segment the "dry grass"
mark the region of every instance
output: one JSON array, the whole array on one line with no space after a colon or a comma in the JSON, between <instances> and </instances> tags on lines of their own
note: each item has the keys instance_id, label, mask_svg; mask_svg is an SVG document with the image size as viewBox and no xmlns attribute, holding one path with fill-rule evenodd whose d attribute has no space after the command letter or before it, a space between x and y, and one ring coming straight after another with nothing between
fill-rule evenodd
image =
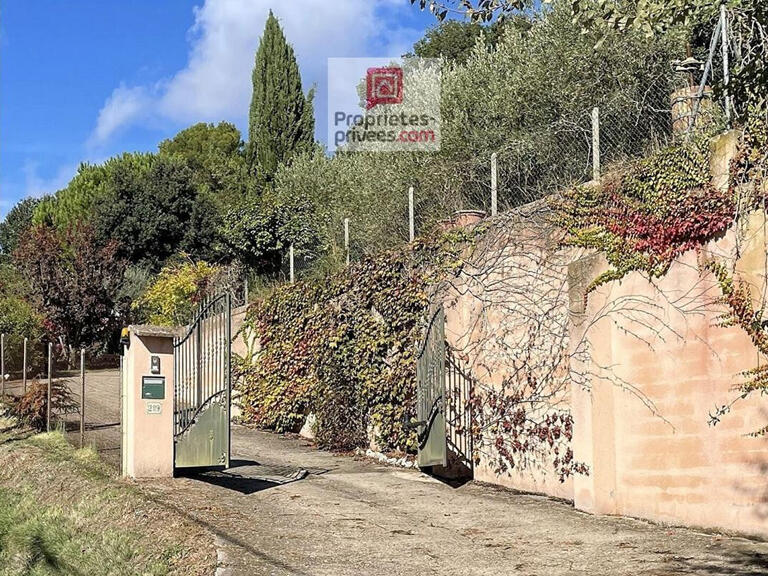
<instances>
[{"instance_id":1,"label":"dry grass","mask_svg":"<svg viewBox=\"0 0 768 576\"><path fill-rule=\"evenodd\" d=\"M61 574L84 575L157 575L174 574L193 575L212 574L216 566L215 553L210 533L145 497L138 488L117 480L92 449L74 450L59 433L33 435L18 431L0 432L0 576Z\"/></svg>"}]
</instances>

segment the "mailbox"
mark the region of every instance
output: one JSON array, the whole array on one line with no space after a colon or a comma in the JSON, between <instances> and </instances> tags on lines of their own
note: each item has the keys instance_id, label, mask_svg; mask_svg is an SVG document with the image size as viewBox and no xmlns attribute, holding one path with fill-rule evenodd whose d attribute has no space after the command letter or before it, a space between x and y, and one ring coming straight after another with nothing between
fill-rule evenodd
<instances>
[{"instance_id":1,"label":"mailbox","mask_svg":"<svg viewBox=\"0 0 768 576\"><path fill-rule=\"evenodd\" d=\"M160 400L165 399L165 377L151 376L142 376L142 399L149 400Z\"/></svg>"}]
</instances>

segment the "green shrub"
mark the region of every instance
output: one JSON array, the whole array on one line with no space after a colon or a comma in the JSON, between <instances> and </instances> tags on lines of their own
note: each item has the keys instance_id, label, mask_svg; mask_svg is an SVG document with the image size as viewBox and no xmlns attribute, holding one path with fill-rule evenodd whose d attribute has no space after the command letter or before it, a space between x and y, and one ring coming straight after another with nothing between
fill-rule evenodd
<instances>
[{"instance_id":1,"label":"green shrub","mask_svg":"<svg viewBox=\"0 0 768 576\"><path fill-rule=\"evenodd\" d=\"M0 297L0 333L5 334L5 372L15 378L20 378L23 364L23 342L25 337L29 339L27 362L28 374L38 373L44 367L44 360L39 343L44 334L43 319L27 301L15 296Z\"/></svg>"},{"instance_id":2,"label":"green shrub","mask_svg":"<svg viewBox=\"0 0 768 576\"><path fill-rule=\"evenodd\" d=\"M156 280L150 284L145 293L131 305L133 310L152 324L175 326L188 322L196 306L212 289L214 276L220 271L218 267L203 261L194 262L189 260L183 260L166 265L161 271Z\"/></svg>"}]
</instances>

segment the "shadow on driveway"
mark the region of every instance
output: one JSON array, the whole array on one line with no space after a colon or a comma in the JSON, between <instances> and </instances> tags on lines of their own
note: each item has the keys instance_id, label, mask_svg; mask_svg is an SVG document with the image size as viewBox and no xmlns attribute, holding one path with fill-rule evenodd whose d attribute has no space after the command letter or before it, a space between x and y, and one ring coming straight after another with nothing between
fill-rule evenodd
<instances>
[{"instance_id":1,"label":"shadow on driveway","mask_svg":"<svg viewBox=\"0 0 768 576\"><path fill-rule=\"evenodd\" d=\"M328 469L309 468L271 464L265 464L250 460L235 459L230 462L230 467L226 469L190 469L178 471L177 475L248 495L278 486L301 480L310 474L317 475L327 473Z\"/></svg>"},{"instance_id":2,"label":"shadow on driveway","mask_svg":"<svg viewBox=\"0 0 768 576\"><path fill-rule=\"evenodd\" d=\"M713 559L711 563L698 558L687 558L679 560L676 567L680 572L703 575L734 576L765 576L768 572L768 555L745 549L738 549L734 550L720 550L718 557Z\"/></svg>"}]
</instances>

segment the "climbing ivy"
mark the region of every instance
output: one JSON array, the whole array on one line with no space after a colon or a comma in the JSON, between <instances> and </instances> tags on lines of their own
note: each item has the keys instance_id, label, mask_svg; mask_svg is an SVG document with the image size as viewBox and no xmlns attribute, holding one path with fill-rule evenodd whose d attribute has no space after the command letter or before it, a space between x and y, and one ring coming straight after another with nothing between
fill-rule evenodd
<instances>
[{"instance_id":1,"label":"climbing ivy","mask_svg":"<svg viewBox=\"0 0 768 576\"><path fill-rule=\"evenodd\" d=\"M723 263L713 262L708 263L707 268L713 273L719 284L722 294L722 301L727 307L727 312L720 319L720 326L739 326L747 333L754 345L763 357L768 356L768 334L763 323L763 311L754 307L750 287L746 282L734 278ZM768 365L762 365L740 373L744 380L738 387L739 397L731 403L717 407L714 414L710 414L710 424L714 425L718 423L721 417L728 412L735 401L745 398L753 393L768 394ZM762 436L768 434L768 425L750 434L754 436Z\"/></svg>"},{"instance_id":2,"label":"climbing ivy","mask_svg":"<svg viewBox=\"0 0 768 576\"><path fill-rule=\"evenodd\" d=\"M623 277L632 270L643 271L653 277L662 276L676 257L722 234L735 223L738 214L765 209L768 198L768 128L764 113L754 110L744 127L739 149L731 163L728 186L718 190L711 184L708 141L703 138L663 150L599 186L586 185L570 190L552 202L557 221L567 233L566 244L597 249L605 255L612 268L595 279L586 290L587 294L600 285ZM762 356L768 358L768 332L764 323L763 310L754 308L750 286L735 277L723 262L712 261L705 266L717 279L727 312L720 320L722 326L739 326L747 333ZM761 366L741 373L745 380L739 387L740 399L755 393L768 394L768 366ZM715 425L732 404L717 407L709 420ZM768 425L753 434L768 435Z\"/></svg>"},{"instance_id":3,"label":"climbing ivy","mask_svg":"<svg viewBox=\"0 0 768 576\"><path fill-rule=\"evenodd\" d=\"M745 211L758 210L765 210L768 193L768 181L765 174L768 169L768 126L764 116L753 111L745 127L741 145L731 164L729 189L732 196L738 199L740 205ZM719 284L722 296L722 303L726 305L727 312L721 319L721 326L739 326L745 331L763 358L768 357L768 336L763 309L756 309L753 302L752 291L748 283L735 277L723 263L712 261L707 264L707 268L713 273ZM729 404L717 407L714 414L710 414L710 423L716 424L722 415L729 411L734 402L754 394L768 395L768 365L761 365L742 373L743 381L738 387L739 397ZM768 425L752 433L753 436L768 436Z\"/></svg>"},{"instance_id":4,"label":"climbing ivy","mask_svg":"<svg viewBox=\"0 0 768 576\"><path fill-rule=\"evenodd\" d=\"M677 256L724 232L734 221L735 206L732 192L719 190L712 186L709 165L708 140L701 139L667 148L635 164L622 174L610 176L607 182L597 186L590 184L573 188L552 202L559 225L568 233L566 244L597 249L603 253L613 268L596 278L588 288L588 292L609 281L619 279L634 270L643 271L654 277L662 276Z\"/></svg>"},{"instance_id":5,"label":"climbing ivy","mask_svg":"<svg viewBox=\"0 0 768 576\"><path fill-rule=\"evenodd\" d=\"M368 257L327 278L283 286L250 307L245 324L261 344L255 361L242 361L241 398L244 419L259 426L284 431L299 429L310 412L316 414L315 433L320 443L337 449L365 445L372 429L383 449L414 450L416 436L402 425L414 416L415 382L415 344L420 338L432 291L443 279L458 272L484 226L435 234L404 249ZM734 224L739 209L765 207L765 171L768 136L763 125L749 126L731 168L730 185L724 189L711 185L709 141L704 137L664 149L595 185L584 185L566 192L550 203L558 223L566 233L566 245L593 248L603 253L613 268L593 281L586 292L635 270L656 278L663 275L677 256L721 235ZM748 287L730 277L722 264L709 267L719 281L729 313L724 322L743 327L763 355L768 354L768 338L762 323L762 313L753 309ZM741 393L768 392L768 368L749 371ZM570 440L571 420L544 423L546 427L522 430L522 436L541 436L551 428ZM503 459L506 450L526 450L526 443L508 445L497 439L496 447ZM572 454L566 449L559 464L571 466ZM746 205L743 182L750 183ZM568 469L570 473L585 473L579 468Z\"/></svg>"},{"instance_id":6,"label":"climbing ivy","mask_svg":"<svg viewBox=\"0 0 768 576\"><path fill-rule=\"evenodd\" d=\"M462 265L461 252L470 248L485 229L479 226L467 229L456 229L418 241L405 249L385 252L354 263L338 274L325 279L284 285L249 308L244 327L258 338L260 348L254 361L246 359L241 362L241 400L245 422L280 431L297 431L310 412L316 415L316 438L322 444L339 450L366 445L369 428L375 431L376 439L384 449L414 450L415 434L402 425L414 416L415 396L415 345L420 336L429 303L429 294L439 281Z\"/></svg>"}]
</instances>

